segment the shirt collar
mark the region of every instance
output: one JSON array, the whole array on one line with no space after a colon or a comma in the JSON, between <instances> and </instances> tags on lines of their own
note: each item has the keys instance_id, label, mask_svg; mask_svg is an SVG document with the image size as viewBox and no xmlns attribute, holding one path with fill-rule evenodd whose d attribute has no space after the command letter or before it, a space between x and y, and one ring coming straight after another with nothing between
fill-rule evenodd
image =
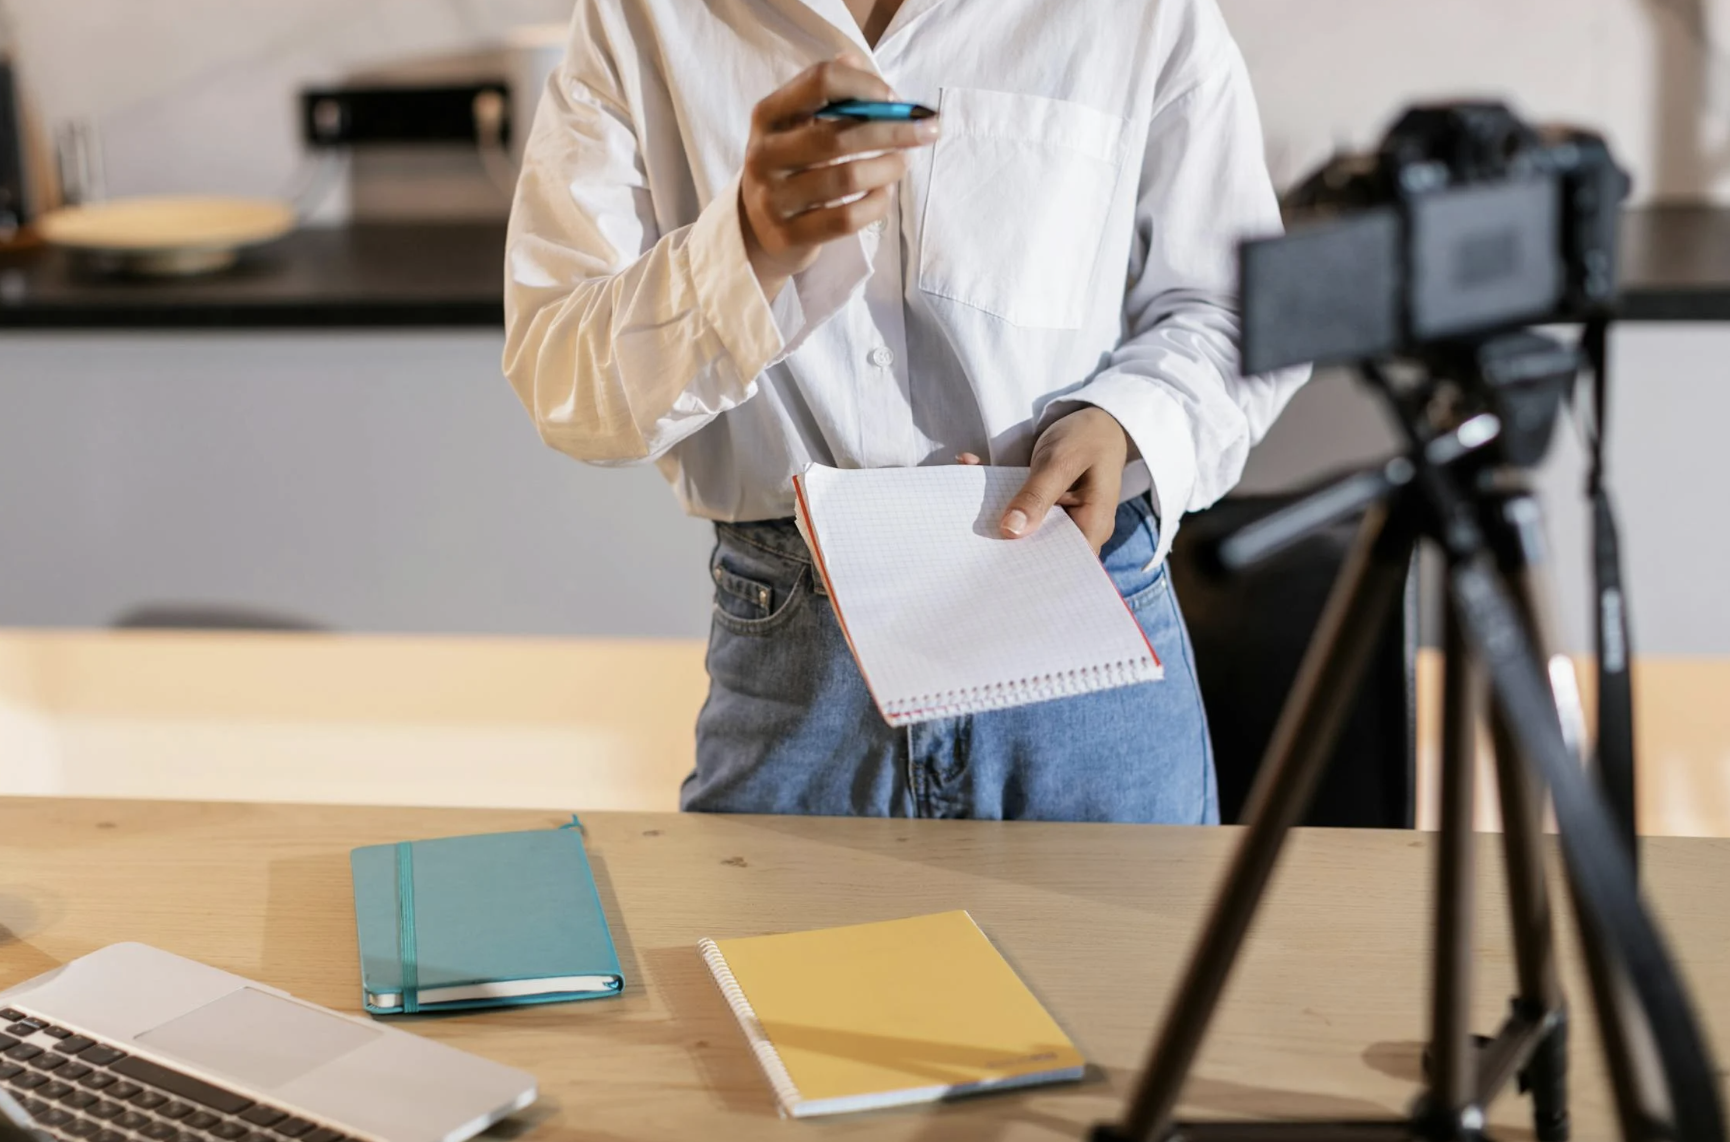
<instances>
[{"instance_id":1,"label":"shirt collar","mask_svg":"<svg viewBox=\"0 0 1730 1142\"><path fill-rule=\"evenodd\" d=\"M874 61L875 53L865 40L862 30L843 0L796 0L816 14L835 29L857 50ZM928 11L946 0L905 0L879 41L879 48L884 47L908 25Z\"/></svg>"},{"instance_id":2,"label":"shirt collar","mask_svg":"<svg viewBox=\"0 0 1730 1142\"><path fill-rule=\"evenodd\" d=\"M870 59L873 53L865 39L862 30L843 0L795 0L801 5L820 17L847 40L849 44Z\"/></svg>"}]
</instances>

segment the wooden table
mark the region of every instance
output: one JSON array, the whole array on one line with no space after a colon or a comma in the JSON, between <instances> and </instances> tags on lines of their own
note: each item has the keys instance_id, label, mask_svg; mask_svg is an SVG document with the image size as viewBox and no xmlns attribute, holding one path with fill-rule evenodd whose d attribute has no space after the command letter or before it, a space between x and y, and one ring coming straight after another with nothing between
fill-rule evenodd
<instances>
[{"instance_id":1,"label":"wooden table","mask_svg":"<svg viewBox=\"0 0 1730 1142\"><path fill-rule=\"evenodd\" d=\"M590 853L629 982L620 1000L409 1020L412 1030L535 1072L543 1098L518 1124L539 1139L897 1138L1079 1138L1089 1122L1115 1113L1128 1088L1236 831L1137 827L619 814L586 816ZM342 1010L360 1009L347 854L353 845L468 832L554 826L559 816L529 812L90 801L0 798L0 985L9 985L115 940L136 939L215 964ZM694 948L695 941L905 916L967 907L1097 1067L1091 1081L922 1109L805 1122L777 1121L766 1085ZM1295 841L1188 1091L1186 1112L1195 1116L1380 1115L1403 1109L1416 1084L1422 1036L1429 840L1424 834L1308 831ZM1730 878L1730 841L1649 840L1644 873L1692 978L1714 1040L1730 1041L1730 932L1723 887ZM1480 911L1478 1023L1486 1031L1500 1018L1511 976L1499 875L1485 875ZM1576 1138L1608 1137L1609 1113L1588 1017L1576 1022ZM1493 1116L1525 1137L1525 1104L1504 1097ZM1571 995L1583 996L1568 933L1563 937Z\"/></svg>"}]
</instances>

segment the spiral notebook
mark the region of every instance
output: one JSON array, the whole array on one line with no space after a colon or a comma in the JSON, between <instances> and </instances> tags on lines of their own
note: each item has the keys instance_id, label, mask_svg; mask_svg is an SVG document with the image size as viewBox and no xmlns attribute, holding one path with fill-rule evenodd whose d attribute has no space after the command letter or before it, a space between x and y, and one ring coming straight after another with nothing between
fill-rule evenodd
<instances>
[{"instance_id":1,"label":"spiral notebook","mask_svg":"<svg viewBox=\"0 0 1730 1142\"><path fill-rule=\"evenodd\" d=\"M801 1117L885 1108L1084 1077L1085 1061L1066 1034L964 910L805 932L700 942L699 948L767 1078L782 1114Z\"/></svg>"},{"instance_id":2,"label":"spiral notebook","mask_svg":"<svg viewBox=\"0 0 1730 1142\"><path fill-rule=\"evenodd\" d=\"M1025 468L954 466L851 470L812 466L795 479L798 521L867 685L888 724L903 725L1157 680L1164 676L1160 660L1080 530L1061 508L1054 508L1034 534L1015 539L1001 538L998 521L1028 475Z\"/></svg>"}]
</instances>

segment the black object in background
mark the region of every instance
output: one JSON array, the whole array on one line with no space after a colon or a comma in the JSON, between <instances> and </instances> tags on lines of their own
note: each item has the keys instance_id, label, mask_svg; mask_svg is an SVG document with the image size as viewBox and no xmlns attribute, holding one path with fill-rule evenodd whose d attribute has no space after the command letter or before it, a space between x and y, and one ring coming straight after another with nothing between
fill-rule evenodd
<instances>
[{"instance_id":1,"label":"black object in background","mask_svg":"<svg viewBox=\"0 0 1730 1142\"><path fill-rule=\"evenodd\" d=\"M1266 567L1230 576L1214 576L1203 571L1200 549L1213 537L1223 536L1303 498L1303 493L1231 497L1187 519L1176 541L1169 566L1195 648L1197 674L1214 744L1221 821L1241 824L1241 814L1288 694L1360 523L1361 515L1342 521L1305 540ZM1333 827L1410 828L1415 824L1415 660L1418 618L1415 573L1409 580L1402 622L1390 623L1366 673L1365 681L1303 824Z\"/></svg>"},{"instance_id":2,"label":"black object in background","mask_svg":"<svg viewBox=\"0 0 1730 1142\"><path fill-rule=\"evenodd\" d=\"M301 95L302 136L307 145L313 149L371 144L510 143L509 86L501 80L446 86L343 87L306 90ZM483 140L477 116L477 101L483 98L499 100L499 139Z\"/></svg>"},{"instance_id":3,"label":"black object in background","mask_svg":"<svg viewBox=\"0 0 1730 1142\"><path fill-rule=\"evenodd\" d=\"M9 60L0 55L0 241L4 241L28 221L24 172L24 146L22 120L13 66Z\"/></svg>"}]
</instances>

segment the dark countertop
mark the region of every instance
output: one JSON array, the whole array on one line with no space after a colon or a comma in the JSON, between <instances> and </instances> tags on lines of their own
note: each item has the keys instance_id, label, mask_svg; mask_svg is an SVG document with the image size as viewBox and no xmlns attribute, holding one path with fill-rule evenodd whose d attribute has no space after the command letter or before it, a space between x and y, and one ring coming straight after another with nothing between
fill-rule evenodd
<instances>
[{"instance_id":1,"label":"dark countertop","mask_svg":"<svg viewBox=\"0 0 1730 1142\"><path fill-rule=\"evenodd\" d=\"M90 275L62 251L42 249L0 255L0 328L62 329L436 327L503 328L503 222L414 224L361 224L340 228L308 228L247 254L230 270L195 278L119 280Z\"/></svg>"},{"instance_id":2,"label":"dark countertop","mask_svg":"<svg viewBox=\"0 0 1730 1142\"><path fill-rule=\"evenodd\" d=\"M64 253L48 250L0 254L0 329L501 328L503 309L503 222L362 224L336 229L306 229L246 256L234 269L199 279L118 281L84 274ZM1730 321L1730 208L1668 207L1630 212L1624 226L1623 269L1625 318L1640 321Z\"/></svg>"},{"instance_id":3,"label":"dark countertop","mask_svg":"<svg viewBox=\"0 0 1730 1142\"><path fill-rule=\"evenodd\" d=\"M1730 208L1703 206L1674 206L1630 211L1623 222L1622 241L1623 318L1635 321L1730 321Z\"/></svg>"}]
</instances>

